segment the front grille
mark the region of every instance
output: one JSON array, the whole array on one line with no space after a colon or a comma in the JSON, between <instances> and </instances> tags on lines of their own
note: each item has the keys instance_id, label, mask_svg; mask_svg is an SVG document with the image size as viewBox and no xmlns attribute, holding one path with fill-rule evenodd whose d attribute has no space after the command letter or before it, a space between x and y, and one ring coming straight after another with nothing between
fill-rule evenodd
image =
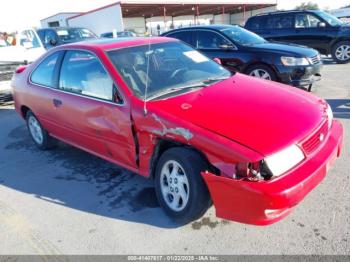
<instances>
[{"instance_id":1,"label":"front grille","mask_svg":"<svg viewBox=\"0 0 350 262\"><path fill-rule=\"evenodd\" d=\"M321 60L319 55L315 55L317 56L310 57L309 60L310 61L312 65L317 64L321 61Z\"/></svg>"},{"instance_id":2,"label":"front grille","mask_svg":"<svg viewBox=\"0 0 350 262\"><path fill-rule=\"evenodd\" d=\"M328 132L328 121L325 121L320 128L305 141L302 143L302 147L305 153L308 155L315 151L322 142L325 139ZM322 137L323 135L323 139L319 139Z\"/></svg>"}]
</instances>

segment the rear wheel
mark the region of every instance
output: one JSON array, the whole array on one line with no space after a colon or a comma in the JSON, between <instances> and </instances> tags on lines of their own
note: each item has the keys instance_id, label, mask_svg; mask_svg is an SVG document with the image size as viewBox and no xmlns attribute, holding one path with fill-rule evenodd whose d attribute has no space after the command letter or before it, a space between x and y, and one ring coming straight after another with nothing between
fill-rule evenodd
<instances>
[{"instance_id":1,"label":"rear wheel","mask_svg":"<svg viewBox=\"0 0 350 262\"><path fill-rule=\"evenodd\" d=\"M205 162L199 154L192 150L184 148L171 148L163 153L159 160L156 168L155 185L158 200L167 215L180 224L186 224L201 217L207 210L211 203L209 192L200 172L207 170L207 166Z\"/></svg>"},{"instance_id":2,"label":"rear wheel","mask_svg":"<svg viewBox=\"0 0 350 262\"><path fill-rule=\"evenodd\" d=\"M268 66L262 64L258 64L250 67L246 70L246 74L247 74L254 77L267 80L275 81L277 80L275 72Z\"/></svg>"},{"instance_id":3,"label":"rear wheel","mask_svg":"<svg viewBox=\"0 0 350 262\"><path fill-rule=\"evenodd\" d=\"M34 142L40 149L45 150L51 148L55 143L55 142L54 138L50 137L48 133L42 126L36 116L29 110L26 115L26 119L27 127L31 136L31 137Z\"/></svg>"},{"instance_id":4,"label":"rear wheel","mask_svg":"<svg viewBox=\"0 0 350 262\"><path fill-rule=\"evenodd\" d=\"M337 43L333 46L332 51L332 57L334 61L341 64L346 63L348 63L350 60L350 41L343 41L338 43Z\"/></svg>"}]
</instances>

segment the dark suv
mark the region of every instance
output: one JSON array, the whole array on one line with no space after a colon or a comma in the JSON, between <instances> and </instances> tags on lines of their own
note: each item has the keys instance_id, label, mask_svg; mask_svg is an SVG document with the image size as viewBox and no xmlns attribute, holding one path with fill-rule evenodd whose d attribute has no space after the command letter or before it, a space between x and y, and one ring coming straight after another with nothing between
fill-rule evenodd
<instances>
[{"instance_id":1,"label":"dark suv","mask_svg":"<svg viewBox=\"0 0 350 262\"><path fill-rule=\"evenodd\" d=\"M179 39L189 44L212 59L219 58L221 63L232 72L238 71L252 76L284 83L299 87L308 87L309 92L313 82L320 79L320 71L322 64L318 51L313 49L289 44L285 44L271 43L255 34L239 26L223 25L212 25L208 26L196 26L172 30L165 33L161 36L165 36Z\"/></svg>"},{"instance_id":2,"label":"dark suv","mask_svg":"<svg viewBox=\"0 0 350 262\"><path fill-rule=\"evenodd\" d=\"M284 42L294 43L308 46L316 49L321 53L327 55L331 54L334 60L338 63L346 63L350 61L350 25L345 23L328 13L318 10L299 10L297 11L281 11L254 16L248 19L245 25L245 28L258 34L266 39Z\"/></svg>"}]
</instances>

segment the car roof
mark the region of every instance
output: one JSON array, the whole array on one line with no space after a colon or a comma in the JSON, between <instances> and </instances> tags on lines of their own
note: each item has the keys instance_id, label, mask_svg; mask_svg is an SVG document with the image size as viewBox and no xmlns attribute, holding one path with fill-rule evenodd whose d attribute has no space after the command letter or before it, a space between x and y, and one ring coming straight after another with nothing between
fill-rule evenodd
<instances>
[{"instance_id":1,"label":"car roof","mask_svg":"<svg viewBox=\"0 0 350 262\"><path fill-rule=\"evenodd\" d=\"M64 45L62 47L66 47L79 49L80 48L93 49L97 49L105 51L121 48L124 48L134 46L138 46L157 43L170 42L179 41L171 38L163 37L126 37L124 38L109 38L97 39Z\"/></svg>"},{"instance_id":2,"label":"car roof","mask_svg":"<svg viewBox=\"0 0 350 262\"><path fill-rule=\"evenodd\" d=\"M311 10L305 9L303 10L285 10L270 12L258 14L249 18L249 19L255 17L265 16L272 15L277 15L281 14L296 13L305 12L314 13L319 11L321 10Z\"/></svg>"},{"instance_id":3,"label":"car roof","mask_svg":"<svg viewBox=\"0 0 350 262\"><path fill-rule=\"evenodd\" d=\"M179 28L167 31L168 32L163 33L163 35L165 35L171 32L182 31L180 30L197 29L208 29L220 31L220 30L225 29L231 27L239 27L239 25L231 25L219 24L216 24L212 25L205 25L191 26Z\"/></svg>"}]
</instances>

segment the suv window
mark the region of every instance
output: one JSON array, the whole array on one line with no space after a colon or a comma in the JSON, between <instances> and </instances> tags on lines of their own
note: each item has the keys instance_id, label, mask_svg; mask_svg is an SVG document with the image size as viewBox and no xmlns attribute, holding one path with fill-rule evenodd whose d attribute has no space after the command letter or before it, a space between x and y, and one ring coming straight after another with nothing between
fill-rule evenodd
<instances>
[{"instance_id":1,"label":"suv window","mask_svg":"<svg viewBox=\"0 0 350 262\"><path fill-rule=\"evenodd\" d=\"M59 88L63 90L91 97L112 101L113 95L113 81L105 70L96 56L88 52L82 51L67 51L62 64L59 84Z\"/></svg>"},{"instance_id":2,"label":"suv window","mask_svg":"<svg viewBox=\"0 0 350 262\"><path fill-rule=\"evenodd\" d=\"M192 44L191 35L192 37L192 32L188 31L180 31L182 32L177 32L166 35L168 36L166 37L170 37L178 39L189 44Z\"/></svg>"},{"instance_id":3,"label":"suv window","mask_svg":"<svg viewBox=\"0 0 350 262\"><path fill-rule=\"evenodd\" d=\"M271 29L284 29L293 28L293 26L294 16L291 14L287 14L285 15L275 16L271 16L267 18L266 24L266 28Z\"/></svg>"},{"instance_id":4,"label":"suv window","mask_svg":"<svg viewBox=\"0 0 350 262\"><path fill-rule=\"evenodd\" d=\"M266 16L256 16L258 17L253 17L249 19L248 20L246 26L247 29L251 30L255 30L264 29L266 26Z\"/></svg>"},{"instance_id":5,"label":"suv window","mask_svg":"<svg viewBox=\"0 0 350 262\"><path fill-rule=\"evenodd\" d=\"M315 16L311 14L303 13L298 13L300 14L296 14L295 23L295 27L298 28L314 28L318 27L320 22L322 22L320 19Z\"/></svg>"},{"instance_id":6,"label":"suv window","mask_svg":"<svg viewBox=\"0 0 350 262\"><path fill-rule=\"evenodd\" d=\"M197 34L197 40L196 47L200 49L219 49L222 44L232 45L230 42L223 37L217 33L209 31L202 31L200 30L196 32Z\"/></svg>"},{"instance_id":7,"label":"suv window","mask_svg":"<svg viewBox=\"0 0 350 262\"><path fill-rule=\"evenodd\" d=\"M55 87L54 80L54 75L55 67L57 63L59 56L60 52L57 52L49 56L40 63L38 67L34 70L31 76L31 80L33 83L49 87Z\"/></svg>"}]
</instances>

